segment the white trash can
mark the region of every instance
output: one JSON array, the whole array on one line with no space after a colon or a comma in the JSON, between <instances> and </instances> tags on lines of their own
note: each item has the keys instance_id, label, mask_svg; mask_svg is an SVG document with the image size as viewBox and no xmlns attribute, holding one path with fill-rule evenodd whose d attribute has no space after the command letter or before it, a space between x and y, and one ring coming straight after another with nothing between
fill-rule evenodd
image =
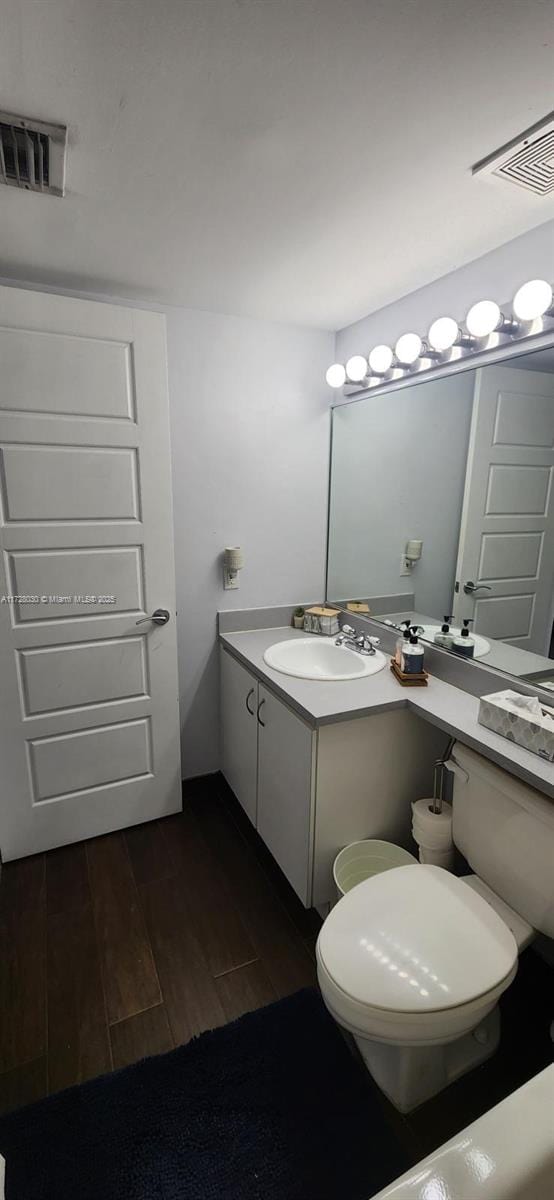
<instances>
[{"instance_id":1,"label":"white trash can","mask_svg":"<svg viewBox=\"0 0 554 1200\"><path fill-rule=\"evenodd\" d=\"M358 884L372 876L393 868L405 865L417 865L417 860L412 854L401 847L387 841L372 839L366 839L350 844L341 850L334 861L333 874L338 900Z\"/></svg>"}]
</instances>

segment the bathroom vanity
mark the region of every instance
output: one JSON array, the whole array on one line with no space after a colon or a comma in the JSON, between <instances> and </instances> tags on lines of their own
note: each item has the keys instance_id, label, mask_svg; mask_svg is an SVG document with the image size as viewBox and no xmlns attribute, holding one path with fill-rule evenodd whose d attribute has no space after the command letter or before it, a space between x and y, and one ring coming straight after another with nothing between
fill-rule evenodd
<instances>
[{"instance_id":1,"label":"bathroom vanity","mask_svg":"<svg viewBox=\"0 0 554 1200\"><path fill-rule=\"evenodd\" d=\"M443 755L450 737L456 737L554 798L554 771L552 766L477 724L478 698L434 677L427 688L403 690L387 668L367 678L327 682L295 678L266 666L264 652L276 642L306 636L286 627L220 633L222 760L223 774L250 819L305 906L321 906L335 899L332 866L337 851L349 842L368 837L384 838L405 846L409 845L412 801L431 794L434 761Z\"/></svg>"},{"instance_id":2,"label":"bathroom vanity","mask_svg":"<svg viewBox=\"0 0 554 1200\"><path fill-rule=\"evenodd\" d=\"M333 407L326 603L342 611L341 622L356 625L354 639L346 635L361 670L343 676L338 637L319 653L302 632L290 629L291 608L219 613L223 773L248 816L304 904L321 906L335 899L331 865L338 850L353 840L374 837L409 844L412 802L432 794L434 766L452 737L554 800L554 766L477 723L480 697L512 686L551 703L554 674L554 488L554 374L551 343L543 338L533 354L506 342L473 348L471 366L459 352L445 354L439 363L424 356L416 371L397 365L376 379L375 373L348 384ZM386 657L393 653L398 634L390 627L407 615L421 627L430 686L404 690L392 676L385 657L374 655L371 670L361 671L362 656L377 638ZM421 436L416 470L399 470L399 447L407 429ZM441 624L472 627L467 642L434 643ZM304 639L304 649L288 650L288 639Z\"/></svg>"}]
</instances>

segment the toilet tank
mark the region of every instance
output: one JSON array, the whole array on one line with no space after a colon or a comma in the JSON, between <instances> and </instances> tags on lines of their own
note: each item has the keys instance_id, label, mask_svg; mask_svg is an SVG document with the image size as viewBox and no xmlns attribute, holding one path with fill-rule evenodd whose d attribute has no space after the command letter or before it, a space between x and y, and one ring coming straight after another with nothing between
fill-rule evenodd
<instances>
[{"instance_id":1,"label":"toilet tank","mask_svg":"<svg viewBox=\"0 0 554 1200\"><path fill-rule=\"evenodd\" d=\"M554 803L535 790L462 745L456 744L451 759L454 765L453 786L453 839L475 873L499 896L537 930L554 938Z\"/></svg>"}]
</instances>

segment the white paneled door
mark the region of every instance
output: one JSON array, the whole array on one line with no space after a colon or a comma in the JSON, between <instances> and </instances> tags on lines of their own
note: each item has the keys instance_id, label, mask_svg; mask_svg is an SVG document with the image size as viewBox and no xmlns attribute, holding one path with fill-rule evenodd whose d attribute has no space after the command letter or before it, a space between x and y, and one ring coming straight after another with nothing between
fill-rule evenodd
<instances>
[{"instance_id":1,"label":"white paneled door","mask_svg":"<svg viewBox=\"0 0 554 1200\"><path fill-rule=\"evenodd\" d=\"M165 320L158 314L3 287L0 293L0 850L5 861L172 813L180 807L179 729ZM146 618L158 609L167 611L165 625Z\"/></svg>"},{"instance_id":2,"label":"white paneled door","mask_svg":"<svg viewBox=\"0 0 554 1200\"><path fill-rule=\"evenodd\" d=\"M552 631L554 574L554 378L552 374L506 366L488 367L477 372L456 578L458 591L454 598L454 612L457 625L465 617L474 617L477 632L547 656Z\"/></svg>"}]
</instances>

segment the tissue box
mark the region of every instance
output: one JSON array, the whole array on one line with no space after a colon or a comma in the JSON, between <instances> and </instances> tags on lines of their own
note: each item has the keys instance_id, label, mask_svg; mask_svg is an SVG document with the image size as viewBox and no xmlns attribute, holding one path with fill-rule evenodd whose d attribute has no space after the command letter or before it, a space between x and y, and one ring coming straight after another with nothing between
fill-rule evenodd
<instances>
[{"instance_id":1,"label":"tissue box","mask_svg":"<svg viewBox=\"0 0 554 1200\"><path fill-rule=\"evenodd\" d=\"M554 762L554 721L545 716L526 712L514 702L514 698L520 700L521 694L509 690L481 697L478 719L479 723L548 761ZM541 709L554 719L554 708L541 703Z\"/></svg>"}]
</instances>

